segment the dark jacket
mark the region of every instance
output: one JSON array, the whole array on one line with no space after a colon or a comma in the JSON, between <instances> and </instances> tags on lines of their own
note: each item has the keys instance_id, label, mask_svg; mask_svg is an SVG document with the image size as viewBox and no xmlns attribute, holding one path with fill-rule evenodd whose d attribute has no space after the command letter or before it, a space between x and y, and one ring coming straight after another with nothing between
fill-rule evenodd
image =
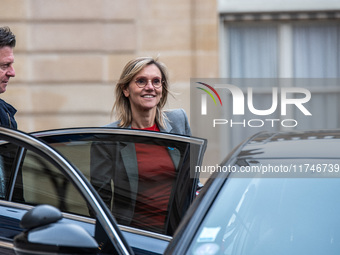
<instances>
[{"instance_id":1,"label":"dark jacket","mask_svg":"<svg viewBox=\"0 0 340 255\"><path fill-rule=\"evenodd\" d=\"M0 126L9 127L7 128L17 129L17 124L15 120L14 116L17 111L13 106L5 102L4 100L0 99Z\"/></svg>"},{"instance_id":2,"label":"dark jacket","mask_svg":"<svg viewBox=\"0 0 340 255\"><path fill-rule=\"evenodd\" d=\"M115 187L113 194L114 202L112 206L112 211L116 218L120 224L128 225L133 217L134 209L138 188L138 168L135 148L133 143L115 142L111 144L93 144L91 150L91 182L103 200L110 209L111 207L112 196L111 181L112 179ZM184 135L191 135L190 128L186 114L182 109L166 112L166 128L160 128L160 132L166 132ZM169 150L169 154L173 161L175 166L177 166L181 154L175 150ZM107 125L109 127L117 127L118 121Z\"/></svg>"}]
</instances>

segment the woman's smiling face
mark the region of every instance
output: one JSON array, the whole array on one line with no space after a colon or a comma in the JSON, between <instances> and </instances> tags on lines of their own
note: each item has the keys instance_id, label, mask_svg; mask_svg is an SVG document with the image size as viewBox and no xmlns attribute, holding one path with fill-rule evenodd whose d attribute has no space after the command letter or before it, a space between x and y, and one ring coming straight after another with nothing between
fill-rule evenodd
<instances>
[{"instance_id":1,"label":"woman's smiling face","mask_svg":"<svg viewBox=\"0 0 340 255\"><path fill-rule=\"evenodd\" d=\"M123 91L125 96L129 98L131 109L133 111L145 111L155 109L160 101L162 97L162 76L161 72L155 64L151 64L146 66L137 74L135 76L130 82L128 87ZM160 81L161 83L160 88L156 88ZM144 87L142 86L143 82L147 84Z\"/></svg>"}]
</instances>

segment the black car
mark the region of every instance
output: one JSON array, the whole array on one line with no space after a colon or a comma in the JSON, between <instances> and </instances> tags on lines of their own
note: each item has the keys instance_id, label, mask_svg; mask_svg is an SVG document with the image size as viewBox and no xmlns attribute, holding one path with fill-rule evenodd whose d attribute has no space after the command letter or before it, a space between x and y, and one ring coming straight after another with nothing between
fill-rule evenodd
<instances>
[{"instance_id":1,"label":"black car","mask_svg":"<svg viewBox=\"0 0 340 255\"><path fill-rule=\"evenodd\" d=\"M298 132L260 133L252 137L233 150L219 166L192 204L182 220L164 254L305 254L338 254L340 250L340 224L338 217L340 210L339 202L340 176L340 157L338 152L340 148L340 130L332 131L312 131ZM95 209L97 219L93 236L99 247L109 254L131 254L136 251L146 254L154 254L151 248L159 242L155 239L150 241L143 251L136 249L136 240L125 240L106 206L84 177L84 187L89 187L87 194L91 194L89 202ZM39 246L41 251L46 251L48 245L55 247L50 243L46 243L45 238L33 244L25 241L33 234L40 233L42 227L34 224L32 228L17 236L15 246L19 253ZM46 220L47 228L53 228L54 224L60 225L63 220L56 211L52 220ZM84 252L93 252L93 240L85 242L89 247L71 247L82 248ZM27 227L25 222L37 219L31 216L35 211L31 211L23 219L23 225ZM80 223L79 218L75 221L69 217L67 224ZM42 217L45 210L34 208ZM139 233L135 233L138 238L144 237ZM80 245L82 239L75 236L74 240L80 240ZM129 245L134 243L132 250ZM86 241L88 236L83 236Z\"/></svg>"},{"instance_id":2,"label":"black car","mask_svg":"<svg viewBox=\"0 0 340 255\"><path fill-rule=\"evenodd\" d=\"M198 187L198 175L190 172L190 164L201 164L206 144L204 139L136 130L126 129L98 128L77 128L39 132L31 135L18 131L0 128L0 253L5 254L14 254L13 243L15 236L24 231L16 240L14 248L18 254L34 254L38 252L69 252L81 249L80 255L90 248L86 246L92 241L81 241L94 239L97 244L95 254L162 254L170 241L175 230L196 195ZM102 147L109 150L118 144L127 147L131 145L155 146L164 149L174 156L175 173L168 204L168 209L164 218L163 226L152 231L147 228L149 222L142 222L141 227L126 225L118 225L111 211L110 205L105 204L101 196L91 185L91 161L97 161L92 156L93 149ZM66 234L56 237L56 233L70 233L62 227L66 225L72 229L81 227L91 238L79 239L76 234L68 238ZM56 212L48 207L38 207L31 211L37 205L49 205L58 209L60 213ZM127 158L128 164L134 165L133 159ZM162 161L155 152L155 160ZM41 232L42 229L52 229L48 232ZM19 224L24 214L26 220ZM51 211L53 218L48 217ZM80 235L85 234L80 231Z\"/></svg>"},{"instance_id":3,"label":"black car","mask_svg":"<svg viewBox=\"0 0 340 255\"><path fill-rule=\"evenodd\" d=\"M339 254L340 246L340 130L319 131L264 133L257 134L237 147L216 170L190 209L165 253L166 254L207 254L211 255L220 254L246 255L255 254L263 255L278 254Z\"/></svg>"}]
</instances>

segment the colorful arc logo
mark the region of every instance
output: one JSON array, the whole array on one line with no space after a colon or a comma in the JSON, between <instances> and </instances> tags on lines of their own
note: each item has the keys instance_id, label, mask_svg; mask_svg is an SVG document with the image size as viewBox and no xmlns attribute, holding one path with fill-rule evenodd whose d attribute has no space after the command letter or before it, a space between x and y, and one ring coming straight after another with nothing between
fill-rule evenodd
<instances>
[{"instance_id":1,"label":"colorful arc logo","mask_svg":"<svg viewBox=\"0 0 340 255\"><path fill-rule=\"evenodd\" d=\"M207 84L200 82L196 82L198 83L205 86L210 89L210 90L214 92L214 93L217 97L218 98L221 105L222 107L222 102L220 97L216 90L211 86ZM217 104L215 99L211 92L206 89L198 87L197 88L202 90L206 92L213 100L216 106L216 104Z\"/></svg>"},{"instance_id":2,"label":"colorful arc logo","mask_svg":"<svg viewBox=\"0 0 340 255\"><path fill-rule=\"evenodd\" d=\"M201 100L202 98L201 105L201 113L202 115L206 115L207 113L207 103L206 94L202 94ZM211 86L205 83L199 82L197 82L197 83L205 86L213 92L217 97L222 107L222 102L220 97L216 90ZM215 104L216 106L217 104L217 103L212 93L208 90L204 88L198 87L197 88L201 90L202 90L208 94L213 100Z\"/></svg>"}]
</instances>

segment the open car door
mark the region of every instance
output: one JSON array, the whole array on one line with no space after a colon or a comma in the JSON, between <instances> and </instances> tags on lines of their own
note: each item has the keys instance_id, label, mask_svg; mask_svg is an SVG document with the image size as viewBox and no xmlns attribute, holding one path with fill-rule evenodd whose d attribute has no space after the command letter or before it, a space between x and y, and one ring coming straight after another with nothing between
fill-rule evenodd
<instances>
[{"instance_id":1,"label":"open car door","mask_svg":"<svg viewBox=\"0 0 340 255\"><path fill-rule=\"evenodd\" d=\"M72 128L66 129L54 130L32 133L32 135L41 139L59 152L78 168L95 189L117 221L130 246L134 249L135 253L148 251L152 254L162 254L170 241L173 234L194 198L199 187L199 175L194 172L197 165L201 165L206 146L206 140L198 138L155 132L127 129L99 128ZM74 194L73 187L63 182L53 184L63 197L57 207L62 211L89 219L93 217L86 204L82 204ZM143 208L143 213L138 214L138 209ZM159 208L161 203L163 209Z\"/></svg>"},{"instance_id":2,"label":"open car door","mask_svg":"<svg viewBox=\"0 0 340 255\"><path fill-rule=\"evenodd\" d=\"M0 127L0 234L0 254L27 254L55 254L62 249L87 251L90 245L85 240L91 240L91 250L95 250L96 254L134 254L125 240L111 213L90 183L78 169L54 149L42 141L28 134L15 130ZM29 217L25 223L21 221L24 215L33 208L43 204L51 205L59 208L62 213L55 213L55 217L49 213L47 218L43 217ZM52 230L63 228L67 225L72 227L67 230L75 230L69 238L64 238L63 233L58 235ZM83 204L91 212L92 218L83 217L76 213L67 213L77 211ZM52 231L46 231L45 224L51 223ZM22 239L15 239L23 230ZM80 236L87 237L83 240ZM72 191L71 195L66 191ZM38 232L40 238L36 238ZM24 242L15 240L25 240ZM62 243L58 242L62 239Z\"/></svg>"}]
</instances>

